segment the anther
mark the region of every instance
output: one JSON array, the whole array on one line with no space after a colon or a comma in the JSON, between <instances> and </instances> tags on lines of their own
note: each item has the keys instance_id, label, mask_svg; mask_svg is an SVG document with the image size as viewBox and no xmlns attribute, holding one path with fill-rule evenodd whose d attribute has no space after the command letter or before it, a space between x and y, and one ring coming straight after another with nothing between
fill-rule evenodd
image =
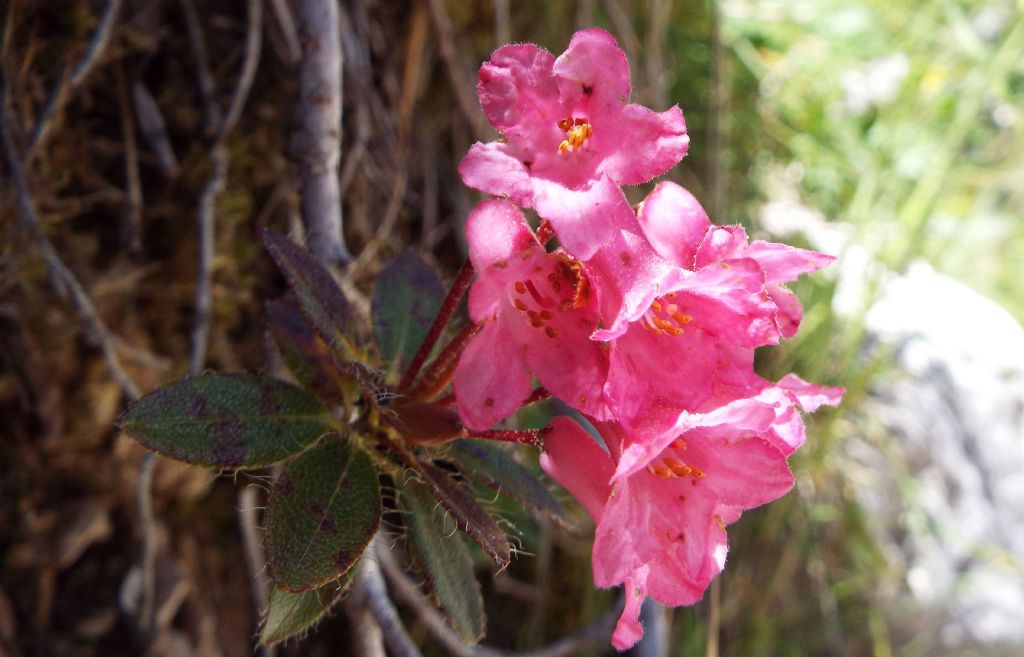
<instances>
[{"instance_id":1,"label":"anther","mask_svg":"<svg viewBox=\"0 0 1024 657\"><path fill-rule=\"evenodd\" d=\"M570 118L561 119L558 123L559 128L566 133L566 139L559 144L558 149L559 153L563 154L569 151L581 149L584 143L592 134L592 127L585 118L578 117L574 119Z\"/></svg>"}]
</instances>

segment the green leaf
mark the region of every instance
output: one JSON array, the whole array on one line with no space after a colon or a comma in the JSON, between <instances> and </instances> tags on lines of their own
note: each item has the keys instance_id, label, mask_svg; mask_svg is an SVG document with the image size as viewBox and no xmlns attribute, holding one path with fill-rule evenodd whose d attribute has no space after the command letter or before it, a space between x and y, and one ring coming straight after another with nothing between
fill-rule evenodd
<instances>
[{"instance_id":1,"label":"green leaf","mask_svg":"<svg viewBox=\"0 0 1024 657\"><path fill-rule=\"evenodd\" d=\"M259 640L262 645L272 645L298 635L317 623L344 594L351 582L350 571L337 582L331 582L321 587L297 593L271 588L269 594L268 605L261 622Z\"/></svg>"},{"instance_id":2,"label":"green leaf","mask_svg":"<svg viewBox=\"0 0 1024 657\"><path fill-rule=\"evenodd\" d=\"M382 355L387 361L397 361L398 369L402 369L411 359L426 336L444 298L444 289L436 270L414 251L407 251L400 254L386 264L379 274L375 284L372 300L372 313L375 336Z\"/></svg>"},{"instance_id":3,"label":"green leaf","mask_svg":"<svg viewBox=\"0 0 1024 657\"><path fill-rule=\"evenodd\" d=\"M264 245L278 266L313 328L337 353L349 358L358 353L349 337L353 330L351 315L346 298L329 271L320 264L310 252L283 235L264 229L261 235Z\"/></svg>"},{"instance_id":4,"label":"green leaf","mask_svg":"<svg viewBox=\"0 0 1024 657\"><path fill-rule=\"evenodd\" d=\"M449 511L460 529L464 530L493 559L500 569L507 567L510 562L511 549L507 538L494 519L475 499L467 487L462 483L454 479L447 471L432 464L418 460L415 466L423 476L424 480L433 496Z\"/></svg>"},{"instance_id":5,"label":"green leaf","mask_svg":"<svg viewBox=\"0 0 1024 657\"><path fill-rule=\"evenodd\" d=\"M300 592L317 587L347 572L357 560L378 529L382 507L377 471L366 453L336 436L331 437L287 464L271 488L267 509L266 523L269 571L277 587L287 591Z\"/></svg>"},{"instance_id":6,"label":"green leaf","mask_svg":"<svg viewBox=\"0 0 1024 657\"><path fill-rule=\"evenodd\" d=\"M486 618L479 585L473 573L472 557L461 534L445 531L444 514L440 512L436 501L427 488L411 479L406 485L403 492L403 503L408 513L408 525L413 545L421 561L434 594L449 624L464 642L474 644L483 636L486 628Z\"/></svg>"},{"instance_id":7,"label":"green leaf","mask_svg":"<svg viewBox=\"0 0 1024 657\"><path fill-rule=\"evenodd\" d=\"M514 460L508 453L496 446L483 441L462 439L455 441L451 444L449 453L467 474L479 476L490 487L514 498L519 501L559 518L563 517L563 511L560 505L534 473Z\"/></svg>"},{"instance_id":8,"label":"green leaf","mask_svg":"<svg viewBox=\"0 0 1024 657\"><path fill-rule=\"evenodd\" d=\"M173 383L158 389L130 405L120 419L120 426L127 435L160 454L193 464L223 468L257 468L281 461L303 450L332 429L334 419L317 398L300 388L268 376L249 374L207 374Z\"/></svg>"},{"instance_id":9,"label":"green leaf","mask_svg":"<svg viewBox=\"0 0 1024 657\"><path fill-rule=\"evenodd\" d=\"M345 402L346 381L341 375L335 356L324 340L313 331L305 320L300 306L293 295L288 294L279 299L267 302L265 306L267 323L276 340L278 347L289 370L301 384L329 403L341 404Z\"/></svg>"}]
</instances>

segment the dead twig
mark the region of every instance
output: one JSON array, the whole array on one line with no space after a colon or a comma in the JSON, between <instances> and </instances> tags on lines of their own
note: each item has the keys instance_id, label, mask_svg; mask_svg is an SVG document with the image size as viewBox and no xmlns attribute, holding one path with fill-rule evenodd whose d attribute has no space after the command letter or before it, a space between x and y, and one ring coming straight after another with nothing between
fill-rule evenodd
<instances>
[{"instance_id":1,"label":"dead twig","mask_svg":"<svg viewBox=\"0 0 1024 657\"><path fill-rule=\"evenodd\" d=\"M618 0L604 0L605 9L629 61L638 61L637 57L641 50L641 44L632 23L630 15Z\"/></svg>"},{"instance_id":2,"label":"dead twig","mask_svg":"<svg viewBox=\"0 0 1024 657\"><path fill-rule=\"evenodd\" d=\"M480 109L476 94L465 67L460 59L458 50L455 44L454 28L443 0L429 0L431 14L438 38L440 51L456 97L456 102L468 125L473 127L473 138L480 139L486 132L487 128L484 122L484 117Z\"/></svg>"},{"instance_id":3,"label":"dead twig","mask_svg":"<svg viewBox=\"0 0 1024 657\"><path fill-rule=\"evenodd\" d=\"M27 159L31 159L45 142L50 132L54 117L62 108L72 93L86 80L107 47L122 4L122 0L109 0L100 18L92 39L82 59L70 71L63 74L51 95L39 119L25 150Z\"/></svg>"},{"instance_id":4,"label":"dead twig","mask_svg":"<svg viewBox=\"0 0 1024 657\"><path fill-rule=\"evenodd\" d=\"M241 69L224 118L218 130L217 141L225 141L236 125L250 93L258 66L262 47L262 0L250 0L247 4L247 26L245 46Z\"/></svg>"},{"instance_id":5,"label":"dead twig","mask_svg":"<svg viewBox=\"0 0 1024 657\"><path fill-rule=\"evenodd\" d=\"M217 198L224 187L228 170L229 156L225 142L238 120L248 96L257 68L261 50L262 20L262 0L248 0L247 35L240 73L228 109L215 132L210 154L213 171L204 188L199 200L197 213L199 245L198 271L195 301L195 319L191 338L190 375L199 375L205 365L211 321L211 305L215 233L215 206ZM201 44L202 34L190 28L190 37L198 38L200 43L193 44L201 79L209 77L208 61L204 61L205 47ZM207 117L221 116L215 97L211 95L208 99ZM184 7L192 7L190 0L183 0ZM185 12L194 14L194 8Z\"/></svg>"},{"instance_id":6,"label":"dead twig","mask_svg":"<svg viewBox=\"0 0 1024 657\"><path fill-rule=\"evenodd\" d=\"M401 167L396 173L392 188L390 199L383 218L379 225L377 234L364 248L351 268L353 272L361 272L372 262L385 242L393 238L394 230L404 202L408 179L408 171L407 167Z\"/></svg>"},{"instance_id":7,"label":"dead twig","mask_svg":"<svg viewBox=\"0 0 1024 657\"><path fill-rule=\"evenodd\" d=\"M169 178L177 177L179 170L179 164L168 134L165 121L156 101L143 82L137 80L132 86L132 99L139 130L151 149L155 154L162 173Z\"/></svg>"},{"instance_id":8,"label":"dead twig","mask_svg":"<svg viewBox=\"0 0 1024 657\"><path fill-rule=\"evenodd\" d=\"M210 155L213 172L203 189L199 200L197 213L198 225L198 267L194 307L194 320L191 342L189 373L194 376L202 372L205 365L211 324L213 269L213 262L215 254L215 208L216 198L224 188L228 167L228 153L224 143L216 142L212 148Z\"/></svg>"},{"instance_id":9,"label":"dead twig","mask_svg":"<svg viewBox=\"0 0 1024 657\"><path fill-rule=\"evenodd\" d=\"M125 395L134 400L141 396L139 388L122 367L114 338L100 317L90 297L74 275L65 265L42 229L24 167L22 156L18 149L13 131L14 121L9 107L6 81L0 79L0 111L2 115L2 140L9 174L13 181L23 221L45 261L58 294L69 293L75 305L83 317L88 331L99 346L109 370Z\"/></svg>"},{"instance_id":10,"label":"dead twig","mask_svg":"<svg viewBox=\"0 0 1024 657\"><path fill-rule=\"evenodd\" d=\"M607 643L615 620L621 609L611 610L594 623L560 640L536 649L518 652L502 650L485 646L465 644L449 627L441 614L430 601L409 578L398 564L391 552L378 547L376 556L397 598L412 609L416 615L449 652L457 657L567 657L582 651L595 648Z\"/></svg>"},{"instance_id":11,"label":"dead twig","mask_svg":"<svg viewBox=\"0 0 1024 657\"><path fill-rule=\"evenodd\" d=\"M708 116L705 178L708 180L710 202L707 207L711 217L721 220L727 216L728 202L726 191L728 187L728 170L722 154L728 138L727 114L730 102L726 68L728 58L722 38L720 10L716 2L711 2L709 14L709 26L710 56Z\"/></svg>"},{"instance_id":12,"label":"dead twig","mask_svg":"<svg viewBox=\"0 0 1024 657\"><path fill-rule=\"evenodd\" d=\"M651 599L647 599L642 606L640 619L644 629L643 635L638 643L633 647L631 654L637 657L668 657L670 648L671 621L671 610L657 603Z\"/></svg>"},{"instance_id":13,"label":"dead twig","mask_svg":"<svg viewBox=\"0 0 1024 657\"><path fill-rule=\"evenodd\" d=\"M299 126L293 137L291 149L298 162L300 177L301 213L307 229L307 241L316 256L326 263L343 264L352 260L344 241L341 199L338 172L342 135L341 128L342 106L342 77L343 57L340 39L338 6L336 0L301 0L298 4L298 29L303 55L299 62Z\"/></svg>"},{"instance_id":14,"label":"dead twig","mask_svg":"<svg viewBox=\"0 0 1024 657\"><path fill-rule=\"evenodd\" d=\"M375 538L360 561L352 584L353 590L348 606L352 608L350 617L355 609L364 609L370 612L372 619L379 626L389 653L394 657L423 657L403 624L388 595L378 560L379 554L383 552L379 540Z\"/></svg>"},{"instance_id":15,"label":"dead twig","mask_svg":"<svg viewBox=\"0 0 1024 657\"><path fill-rule=\"evenodd\" d=\"M713 580L710 587L709 612L707 623L707 640L705 653L705 657L718 657L719 653L719 636L721 628L721 578L719 577Z\"/></svg>"},{"instance_id":16,"label":"dead twig","mask_svg":"<svg viewBox=\"0 0 1024 657\"><path fill-rule=\"evenodd\" d=\"M142 211L143 201L133 112L123 63L119 61L115 68L115 76L117 80L119 108L122 124L122 135L124 142L124 154L126 198L125 210L127 216L126 232L129 248L134 254L142 251Z\"/></svg>"},{"instance_id":17,"label":"dead twig","mask_svg":"<svg viewBox=\"0 0 1024 657\"><path fill-rule=\"evenodd\" d=\"M494 12L495 26L495 34L496 48L511 42L511 13L509 0L492 0L492 4Z\"/></svg>"},{"instance_id":18,"label":"dead twig","mask_svg":"<svg viewBox=\"0 0 1024 657\"><path fill-rule=\"evenodd\" d=\"M665 77L667 70L664 60L664 46L666 35L672 12L672 0L648 0L648 24L645 37L644 60L647 82L647 100L650 105L659 111L665 109L668 104Z\"/></svg>"},{"instance_id":19,"label":"dead twig","mask_svg":"<svg viewBox=\"0 0 1024 657\"><path fill-rule=\"evenodd\" d=\"M217 129L222 123L221 108L216 99L216 86L210 66L208 53L201 25L192 0L180 0L185 19L189 40L196 66L200 95L205 113L205 131L207 135L212 137Z\"/></svg>"},{"instance_id":20,"label":"dead twig","mask_svg":"<svg viewBox=\"0 0 1024 657\"><path fill-rule=\"evenodd\" d=\"M268 0L277 25L281 32L287 52L284 58L288 64L296 64L302 56L302 51L297 29L287 0Z\"/></svg>"},{"instance_id":21,"label":"dead twig","mask_svg":"<svg viewBox=\"0 0 1024 657\"><path fill-rule=\"evenodd\" d=\"M141 602L138 621L139 629L144 636L150 634L154 628L155 614L157 537L156 522L152 505L152 483L156 460L156 453L150 452L144 456L140 466L137 490L137 512L142 532L142 540L143 546L141 562L142 586Z\"/></svg>"},{"instance_id":22,"label":"dead twig","mask_svg":"<svg viewBox=\"0 0 1024 657\"><path fill-rule=\"evenodd\" d=\"M262 615L268 606L270 580L266 573L266 559L259 534L259 527L257 518L258 510L258 486L250 485L242 488L238 496L239 503L238 516L246 563L249 569L254 603L258 617ZM260 645L259 652L262 657L273 657L276 652L276 646Z\"/></svg>"}]
</instances>

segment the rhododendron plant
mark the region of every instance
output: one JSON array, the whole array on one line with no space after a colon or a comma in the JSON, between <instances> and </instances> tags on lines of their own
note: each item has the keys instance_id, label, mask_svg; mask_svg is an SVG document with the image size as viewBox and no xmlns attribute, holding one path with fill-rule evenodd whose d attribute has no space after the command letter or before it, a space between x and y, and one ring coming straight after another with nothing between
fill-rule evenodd
<instances>
[{"instance_id":1,"label":"rhododendron plant","mask_svg":"<svg viewBox=\"0 0 1024 657\"><path fill-rule=\"evenodd\" d=\"M830 256L748 238L742 227L714 225L692 193L664 181L634 210L619 185L645 183L680 162L689 144L680 108L657 112L628 102L630 87L627 59L608 33L595 29L578 32L559 58L529 43L500 47L481 68L478 88L482 108L502 139L473 145L458 168L466 184L496 196L478 203L465 222L469 258L446 294L434 269L415 253L400 254L381 268L371 299L372 327L362 328L329 270L285 236L266 230L263 243L287 281L289 293L267 304L267 320L292 380L249 374L207 374L160 388L131 406L120 420L126 433L164 456L219 469L256 469L282 462L266 503L268 571L275 584L260 637L268 644L305 632L360 575L356 567L366 550L381 557L386 543L404 544L458 641L475 643L485 631L483 605L467 545L444 525L447 516L503 569L511 559L512 543L476 492L487 485L538 511L561 517L561 507L531 471L483 440L541 446L541 467L576 497L596 524L592 560L595 585L625 588L625 606L611 642L624 650L642 638L639 609L646 596L666 605L693 605L725 565L728 526L748 510L783 496L794 484L787 459L806 439L801 412L839 403L843 391L806 382L791 373L774 384L754 372L754 352L796 333L803 315L800 303L784 284L829 264ZM568 417L549 417L543 430L502 426L519 408L553 396L589 423L596 436ZM384 510L397 509L402 531L381 542L373 537L394 530L381 521ZM468 319L458 331L447 329L468 289ZM542 221L534 230L521 208L534 208Z\"/></svg>"}]
</instances>

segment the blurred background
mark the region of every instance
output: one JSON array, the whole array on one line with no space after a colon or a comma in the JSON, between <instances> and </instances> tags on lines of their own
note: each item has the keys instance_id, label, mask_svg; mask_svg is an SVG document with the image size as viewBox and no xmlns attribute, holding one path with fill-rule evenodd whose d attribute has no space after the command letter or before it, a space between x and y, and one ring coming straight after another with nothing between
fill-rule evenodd
<instances>
[{"instance_id":1,"label":"blurred background","mask_svg":"<svg viewBox=\"0 0 1024 657\"><path fill-rule=\"evenodd\" d=\"M666 655L1024 655L1024 26L1024 4L1010 0L853 1L495 0L394 2L345 0L339 3L344 67L340 180L346 241L356 260L346 271L345 289L358 303L386 258L410 246L424 251L450 279L465 257L460 224L479 196L461 185L455 167L473 140L495 138L475 102L475 70L496 46L512 41L534 41L558 55L577 27L602 26L613 33L630 58L634 100L660 110L679 103L691 133L690 155L666 177L688 186L719 224L742 223L752 235L838 255L835 265L794 285L807 311L798 337L758 354L758 367L770 379L793 370L810 381L847 387L845 402L810 417L808 443L792 460L798 487L781 501L746 514L730 531L730 562L709 595L696 606L650 614L667 635ZM257 614L237 511L261 496L258 476L221 477L161 459L152 474L159 577L155 632L140 638L130 621L142 541L137 486L143 450L112 428L134 385L143 393L188 373L198 282L210 276L209 370L268 370L274 366L262 324L263 303L283 287L256 239L260 228L301 231L295 138L298 102L294 2L160 0L36 2L7 0L0 11L5 155L0 217L0 655L251 655ZM516 651L542 645L586 625L615 603L615 592L595 591L590 583L588 531L566 532L498 501L527 552L495 579L481 557L479 574L490 615L487 643ZM281 647L280 655L347 654L349 624L338 611L308 639ZM232 130L216 140L217 114L231 113L249 64L252 84ZM414 618L406 617L427 655L444 654ZM214 251L200 267L200 216L212 234ZM650 187L627 190L637 202Z\"/></svg>"}]
</instances>

